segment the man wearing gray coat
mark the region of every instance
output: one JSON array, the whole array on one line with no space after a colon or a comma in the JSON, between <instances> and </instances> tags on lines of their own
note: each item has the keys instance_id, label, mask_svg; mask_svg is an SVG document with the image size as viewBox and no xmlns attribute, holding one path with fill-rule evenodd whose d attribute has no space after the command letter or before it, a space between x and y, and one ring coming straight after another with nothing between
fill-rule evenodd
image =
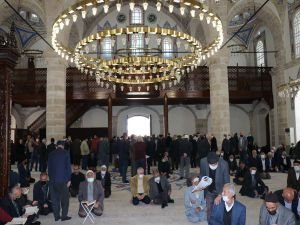
<instances>
[{"instance_id":1,"label":"man wearing gray coat","mask_svg":"<svg viewBox=\"0 0 300 225\"><path fill-rule=\"evenodd\" d=\"M149 192L149 196L151 200L154 204L161 204L162 208L168 206L168 201L173 202L170 198L171 190L171 186L169 182L165 176L161 176L157 168L153 170L153 175L154 175L149 181L149 188L150 186Z\"/></svg>"},{"instance_id":2,"label":"man wearing gray coat","mask_svg":"<svg viewBox=\"0 0 300 225\"><path fill-rule=\"evenodd\" d=\"M259 225L296 225L296 222L295 217L292 211L286 208L280 204L279 203L277 196L275 193L270 193L266 195L264 204L261 206L259 220Z\"/></svg>"},{"instance_id":3,"label":"man wearing gray coat","mask_svg":"<svg viewBox=\"0 0 300 225\"><path fill-rule=\"evenodd\" d=\"M207 220L209 221L212 209L214 204L218 205L221 201L222 197L222 193L224 184L229 183L230 183L230 180L228 164L224 159L219 158L215 152L209 152L207 157L204 158L200 160L200 181L203 176L207 176L211 178L212 178L212 182L210 186L207 187L205 191L205 195L207 207Z\"/></svg>"},{"instance_id":4,"label":"man wearing gray coat","mask_svg":"<svg viewBox=\"0 0 300 225\"><path fill-rule=\"evenodd\" d=\"M87 213L86 212L83 208L81 204L85 204L90 205L88 204L95 201L94 207L92 212L97 216L101 216L103 212L104 207L103 203L104 197L104 190L100 181L95 179L95 174L92 170L88 170L86 174L86 181L81 182L79 188L78 199L80 203L78 215L81 217L86 217Z\"/></svg>"}]
</instances>

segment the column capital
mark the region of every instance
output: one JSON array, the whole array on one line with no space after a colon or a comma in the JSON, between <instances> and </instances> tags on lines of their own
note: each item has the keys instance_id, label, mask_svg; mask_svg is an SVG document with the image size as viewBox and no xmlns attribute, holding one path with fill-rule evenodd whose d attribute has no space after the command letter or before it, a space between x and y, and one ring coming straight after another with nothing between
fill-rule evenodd
<instances>
[{"instance_id":1,"label":"column capital","mask_svg":"<svg viewBox=\"0 0 300 225\"><path fill-rule=\"evenodd\" d=\"M229 64L229 50L227 48L223 48L225 49L222 49L213 56L210 57L207 62L209 67L213 65L223 65L228 66Z\"/></svg>"}]
</instances>

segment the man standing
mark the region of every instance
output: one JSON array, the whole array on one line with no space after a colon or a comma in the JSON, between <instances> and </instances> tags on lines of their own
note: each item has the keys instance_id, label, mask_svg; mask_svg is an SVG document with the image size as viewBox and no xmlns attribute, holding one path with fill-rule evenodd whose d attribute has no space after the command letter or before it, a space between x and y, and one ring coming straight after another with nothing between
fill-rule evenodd
<instances>
[{"instance_id":1,"label":"man standing","mask_svg":"<svg viewBox=\"0 0 300 225\"><path fill-rule=\"evenodd\" d=\"M266 195L264 204L261 206L259 220L259 225L276 225L274 224L281 225L294 225L296 224L295 217L292 211L291 211L280 204L277 197L275 193L270 193Z\"/></svg>"},{"instance_id":2,"label":"man standing","mask_svg":"<svg viewBox=\"0 0 300 225\"><path fill-rule=\"evenodd\" d=\"M179 143L180 161L180 179L187 178L185 179L189 178L190 174L190 158L192 150L192 144L193 143L189 142L189 137L188 135L184 135L184 137Z\"/></svg>"},{"instance_id":3,"label":"man standing","mask_svg":"<svg viewBox=\"0 0 300 225\"><path fill-rule=\"evenodd\" d=\"M64 141L57 141L57 149L50 153L48 161L48 172L50 180L50 191L51 197L54 216L56 222L60 219L63 221L72 219L68 217L69 201L69 193L68 188L70 185L71 171L71 167L69 154L64 148ZM62 209L62 214L59 213Z\"/></svg>"},{"instance_id":4,"label":"man standing","mask_svg":"<svg viewBox=\"0 0 300 225\"><path fill-rule=\"evenodd\" d=\"M127 135L125 132L122 137L119 141L118 144L119 158L120 170L119 168L120 174L121 177L122 175L122 182L125 183L129 183L129 181L127 179L127 172L129 160L130 146L130 144L128 140L127 139Z\"/></svg>"},{"instance_id":5,"label":"man standing","mask_svg":"<svg viewBox=\"0 0 300 225\"><path fill-rule=\"evenodd\" d=\"M238 143L238 145L240 152L240 159L246 162L248 157L246 156L248 156L247 153L247 145L248 147L247 139L243 134L241 131Z\"/></svg>"},{"instance_id":6,"label":"man standing","mask_svg":"<svg viewBox=\"0 0 300 225\"><path fill-rule=\"evenodd\" d=\"M207 176L211 178L213 180L211 185L206 189L205 196L207 204L207 220L209 221L212 209L214 204L218 205L221 201L222 197L223 185L230 182L229 170L227 162L220 158L219 158L215 152L209 152L207 157L200 160L200 181L203 176Z\"/></svg>"},{"instance_id":7,"label":"man standing","mask_svg":"<svg viewBox=\"0 0 300 225\"><path fill-rule=\"evenodd\" d=\"M222 195L222 200L220 204L218 205L214 205L212 211L212 212L209 223L211 225L245 225L246 221L246 207L235 199L235 189L234 184L230 183L228 183L224 185Z\"/></svg>"}]
</instances>

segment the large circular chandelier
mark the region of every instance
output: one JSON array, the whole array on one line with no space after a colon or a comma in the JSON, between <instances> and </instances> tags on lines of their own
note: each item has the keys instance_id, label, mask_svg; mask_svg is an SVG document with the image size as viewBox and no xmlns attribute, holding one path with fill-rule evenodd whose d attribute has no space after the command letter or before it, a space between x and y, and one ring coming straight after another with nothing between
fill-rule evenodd
<instances>
[{"instance_id":1,"label":"large circular chandelier","mask_svg":"<svg viewBox=\"0 0 300 225\"><path fill-rule=\"evenodd\" d=\"M194 0L176 0L154 1L157 12L161 12L162 7L166 7L170 13L176 13L182 17L189 16L193 19L197 19L199 23L204 22L214 30L216 35L212 41L205 45L189 34L170 28L153 27L142 25L132 25L121 27L116 27L103 30L90 35L79 41L74 48L69 48L59 39L59 35L71 22L75 23L80 15L84 20L90 10L94 17L98 12L106 14L111 10L116 9L119 13L124 6L129 6L129 10L133 10L136 5L140 5L146 12L149 5L149 1L91 0L81 0L62 12L55 20L52 31L52 44L56 52L63 58L75 64L78 69L85 73L95 77L96 82L102 87L120 91L137 92L147 92L162 89L176 85L183 75L192 71L200 65L201 61L206 59L215 54L220 48L223 42L223 30L220 18L214 13L200 3ZM114 53L112 58L108 59L97 53L97 42L106 38L111 38L111 45L118 43L118 47ZM165 57L161 45L162 40L166 37L171 38L176 43L177 49L183 49L171 57ZM127 47L127 37L134 34L142 34L146 45L142 48Z\"/></svg>"}]
</instances>

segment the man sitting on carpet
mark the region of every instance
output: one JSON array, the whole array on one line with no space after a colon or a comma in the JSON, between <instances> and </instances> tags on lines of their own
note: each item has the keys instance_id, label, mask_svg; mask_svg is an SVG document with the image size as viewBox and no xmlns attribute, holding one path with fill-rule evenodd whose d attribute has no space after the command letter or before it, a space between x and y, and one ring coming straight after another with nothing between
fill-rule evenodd
<instances>
[{"instance_id":1,"label":"man sitting on carpet","mask_svg":"<svg viewBox=\"0 0 300 225\"><path fill-rule=\"evenodd\" d=\"M78 197L80 204L78 215L81 217L86 217L87 214L81 204L85 204L89 205L90 203L95 201L94 207L92 211L96 216L101 216L103 212L103 208L104 192L101 182L97 180L95 180L95 175L93 171L89 170L88 170L86 174L86 181L84 181L80 183Z\"/></svg>"},{"instance_id":2,"label":"man sitting on carpet","mask_svg":"<svg viewBox=\"0 0 300 225\"><path fill-rule=\"evenodd\" d=\"M132 201L133 205L138 205L140 201L145 202L143 203L148 204L152 201L151 200L149 196L149 178L146 176L144 176L144 169L141 167L140 166L137 170L137 175L131 177L130 183L130 187L133 198Z\"/></svg>"}]
</instances>

